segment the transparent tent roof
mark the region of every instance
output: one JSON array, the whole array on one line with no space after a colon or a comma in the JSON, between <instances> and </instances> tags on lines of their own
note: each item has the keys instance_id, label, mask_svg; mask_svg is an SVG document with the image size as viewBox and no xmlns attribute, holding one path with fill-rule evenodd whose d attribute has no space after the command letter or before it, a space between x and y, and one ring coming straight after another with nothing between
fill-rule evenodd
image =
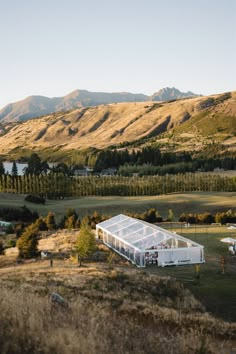
<instances>
[{"instance_id":1,"label":"transparent tent roof","mask_svg":"<svg viewBox=\"0 0 236 354\"><path fill-rule=\"evenodd\" d=\"M120 214L118 215L98 224L97 223L97 227L109 233L124 243L133 247L140 250L146 250L150 248L159 244L165 243L169 240L176 239L188 244L188 247L201 246L196 243L176 234L152 224L124 215Z\"/></svg>"}]
</instances>

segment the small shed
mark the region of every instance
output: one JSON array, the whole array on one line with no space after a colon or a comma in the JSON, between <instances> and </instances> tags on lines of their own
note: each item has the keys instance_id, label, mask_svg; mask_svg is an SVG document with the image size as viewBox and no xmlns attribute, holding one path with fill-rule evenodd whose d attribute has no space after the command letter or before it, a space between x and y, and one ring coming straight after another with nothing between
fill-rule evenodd
<instances>
[{"instance_id":1,"label":"small shed","mask_svg":"<svg viewBox=\"0 0 236 354\"><path fill-rule=\"evenodd\" d=\"M5 230L12 225L11 222L7 222L7 221L0 220L0 228L3 230Z\"/></svg>"},{"instance_id":2,"label":"small shed","mask_svg":"<svg viewBox=\"0 0 236 354\"><path fill-rule=\"evenodd\" d=\"M106 245L139 267L146 267L147 265L154 264L158 266L164 266L188 264L198 264L204 262L204 247L193 241L150 223L120 214L100 223L96 225L96 234L98 238L102 239Z\"/></svg>"}]
</instances>

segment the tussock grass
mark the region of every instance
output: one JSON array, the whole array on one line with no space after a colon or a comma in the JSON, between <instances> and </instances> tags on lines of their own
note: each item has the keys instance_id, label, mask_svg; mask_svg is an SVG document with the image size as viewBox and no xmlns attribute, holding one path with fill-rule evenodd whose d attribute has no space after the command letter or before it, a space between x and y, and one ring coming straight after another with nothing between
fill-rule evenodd
<instances>
[{"instance_id":1,"label":"tussock grass","mask_svg":"<svg viewBox=\"0 0 236 354\"><path fill-rule=\"evenodd\" d=\"M168 277L162 277L137 270L133 268L115 267L111 270L107 266L100 264L80 268L72 266L68 269L62 268L62 263L58 262L52 270L45 261L37 264L29 264L12 269L6 268L0 270L0 311L1 315L0 330L0 343L1 353L17 354L22 353L57 353L61 354L80 353L86 354L135 353L216 353L233 353L236 342L236 325L214 319L211 315L205 313L202 305L192 294L179 283ZM69 304L68 308L63 308L53 305L50 301L50 295L54 290L62 295Z\"/></svg>"}]
</instances>

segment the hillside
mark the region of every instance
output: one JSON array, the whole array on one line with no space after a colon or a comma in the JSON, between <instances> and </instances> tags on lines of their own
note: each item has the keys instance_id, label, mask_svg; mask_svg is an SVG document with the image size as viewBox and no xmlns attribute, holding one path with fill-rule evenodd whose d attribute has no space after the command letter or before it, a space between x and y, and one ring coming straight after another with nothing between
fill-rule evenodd
<instances>
[{"instance_id":1,"label":"hillside","mask_svg":"<svg viewBox=\"0 0 236 354\"><path fill-rule=\"evenodd\" d=\"M191 92L184 93L174 88L169 88L167 87L157 92L150 97L143 94L135 94L124 92L111 93L101 92L90 92L86 90L76 90L63 97L58 97L50 98L42 96L30 96L21 101L9 104L0 111L0 121L4 122L23 121L46 114L54 112L71 110L80 107L97 106L95 105L128 102L163 101L174 99L177 99L198 96Z\"/></svg>"},{"instance_id":2,"label":"hillside","mask_svg":"<svg viewBox=\"0 0 236 354\"><path fill-rule=\"evenodd\" d=\"M176 150L200 150L205 148L207 144L212 144L213 141L224 145L226 149L235 149L236 139L236 92L207 97L200 97L168 102L152 103L154 102L125 103L102 105L94 107L81 108L68 112L55 113L21 123L5 126L6 133L0 137L0 154L4 155L23 154L28 151L50 151L50 157L54 153L58 155L67 154L71 151L94 147L99 148L105 148L111 145L117 145L121 143L132 142L144 138L161 143L164 148L170 148Z\"/></svg>"},{"instance_id":3,"label":"hillside","mask_svg":"<svg viewBox=\"0 0 236 354\"><path fill-rule=\"evenodd\" d=\"M43 261L31 262L20 265L12 263L1 266L0 273L1 277L0 282L1 287L0 302L1 317L0 338L2 353L56 353L60 354L81 353L143 353L171 353L175 354L214 353L234 353L235 343L235 323L231 323L220 320L205 312L204 306L180 283L169 277L160 276L136 269L128 265L121 265L113 264L112 267L105 263L87 263L81 268L74 264L69 260L54 260L54 266L50 268L49 261ZM51 300L54 293L61 295L66 302L64 306Z\"/></svg>"}]
</instances>

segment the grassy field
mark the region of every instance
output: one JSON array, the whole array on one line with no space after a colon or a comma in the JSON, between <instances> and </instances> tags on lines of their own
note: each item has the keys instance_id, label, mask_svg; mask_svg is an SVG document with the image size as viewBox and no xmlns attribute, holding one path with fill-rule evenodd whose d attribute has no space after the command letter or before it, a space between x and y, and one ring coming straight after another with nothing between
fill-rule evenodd
<instances>
[{"instance_id":1,"label":"grassy field","mask_svg":"<svg viewBox=\"0 0 236 354\"><path fill-rule=\"evenodd\" d=\"M194 281L194 274L195 270L194 266L184 266L164 268L146 268L146 271L164 275L172 276L181 281L203 302L207 310L224 319L236 321L236 301L235 299L236 287L235 279L236 275L236 257L232 257L227 254L227 244L221 243L220 239L228 236L235 237L236 230L230 230L223 226L219 227L213 226L194 226L186 228L176 223L171 225L165 224L164 227L171 227L172 230L205 246L205 255L206 263L201 266L201 273L199 282ZM174 212L176 219L183 212L201 212L208 211L214 213L218 211L234 209L236 204L236 193L202 193L188 193L167 195L152 197L91 197L75 199L69 199L57 201L47 201L46 205L39 206L29 203L24 203L24 197L20 195L0 194L0 207L8 206L12 207L26 205L30 208L38 211L40 215L46 215L49 210L54 211L58 220L65 212L66 208L75 208L78 212L80 217L86 214L92 214L95 209L104 214L112 216L118 213L133 212L142 212L154 206L159 211L162 216L166 216L170 207ZM220 259L222 255L227 257L226 273L221 275Z\"/></svg>"},{"instance_id":2,"label":"grassy field","mask_svg":"<svg viewBox=\"0 0 236 354\"><path fill-rule=\"evenodd\" d=\"M236 230L231 230L224 226L192 226L188 229L176 224L170 225L163 225L163 226L176 232L204 246L205 258L206 263L200 266L200 279L196 282L195 275L195 266L184 266L159 268L153 267L147 269L151 272L160 275L171 276L179 280L185 284L206 307L206 309L215 315L230 321L236 321L236 301L235 297L236 289L236 256L232 256L228 254L228 244L219 241L225 237L232 237L236 239ZM226 258L225 274L222 274L222 270L220 261L222 256Z\"/></svg>"},{"instance_id":3,"label":"grassy field","mask_svg":"<svg viewBox=\"0 0 236 354\"><path fill-rule=\"evenodd\" d=\"M156 196L138 197L121 197L117 196L105 197L82 197L77 199L53 200L47 200L46 205L39 205L25 202L23 195L0 193L0 207L19 207L25 205L29 208L38 211L40 215L45 216L49 211L53 211L56 215L57 219L64 215L67 208L75 208L81 217L87 214L92 214L94 210L96 210L103 214L110 216L120 213L133 212L143 212L149 208L155 207L163 217L166 217L168 213L168 209L172 209L177 219L181 213L186 212L201 213L207 211L212 213L235 208L236 204L236 193L223 193L191 192L193 193L172 194Z\"/></svg>"}]
</instances>

